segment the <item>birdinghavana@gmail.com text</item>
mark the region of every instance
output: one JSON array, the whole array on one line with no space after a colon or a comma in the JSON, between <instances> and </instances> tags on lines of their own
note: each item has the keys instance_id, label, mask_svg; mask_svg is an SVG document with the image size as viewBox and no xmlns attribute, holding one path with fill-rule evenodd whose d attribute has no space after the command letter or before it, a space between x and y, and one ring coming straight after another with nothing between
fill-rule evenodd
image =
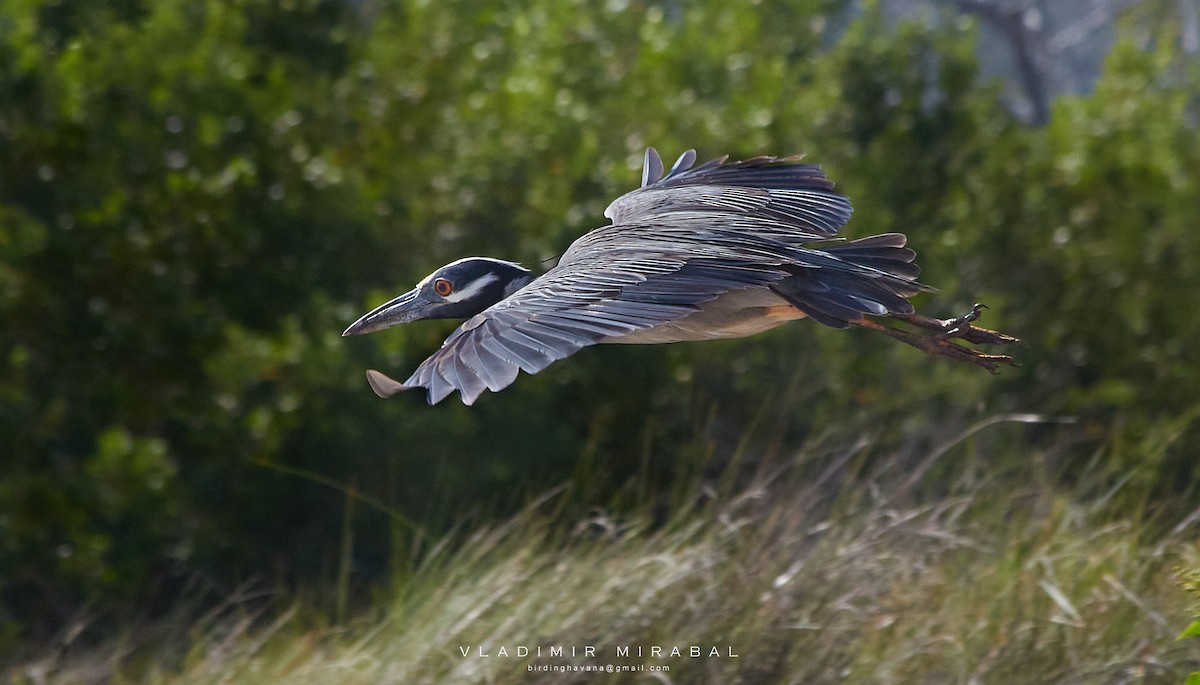
<instances>
[{"instance_id":1,"label":"birdinghavana@gmail.com text","mask_svg":"<svg viewBox=\"0 0 1200 685\"><path fill-rule=\"evenodd\" d=\"M740 657L733 645L646 645L630 644L611 646L581 645L502 645L497 646L491 645L458 645L457 650L462 658L509 658L563 660L563 663L551 664L534 662L528 665L529 671L596 671L603 672L626 671L669 671L669 664L650 664L635 661L641 659L660 660L707 659L716 658L727 659ZM593 660L611 658L624 663L578 663L569 660L580 659Z\"/></svg>"}]
</instances>

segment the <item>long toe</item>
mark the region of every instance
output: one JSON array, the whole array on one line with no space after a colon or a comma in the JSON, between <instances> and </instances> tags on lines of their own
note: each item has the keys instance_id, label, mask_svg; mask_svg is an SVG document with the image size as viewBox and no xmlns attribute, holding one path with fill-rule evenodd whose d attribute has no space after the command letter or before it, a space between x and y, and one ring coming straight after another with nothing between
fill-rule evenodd
<instances>
[{"instance_id":1,"label":"long toe","mask_svg":"<svg viewBox=\"0 0 1200 685\"><path fill-rule=\"evenodd\" d=\"M954 337L975 344L997 345L1020 344L1021 341L1017 338L1000 332L969 325L966 330L953 336Z\"/></svg>"},{"instance_id":2,"label":"long toe","mask_svg":"<svg viewBox=\"0 0 1200 685\"><path fill-rule=\"evenodd\" d=\"M919 329L931 332L936 337L944 340L959 339L972 344L998 345L1019 344L1019 338L973 325L973 321L977 321L986 305L976 304L969 313L961 317L945 320L933 318L918 314L900 315L894 317Z\"/></svg>"},{"instance_id":3,"label":"long toe","mask_svg":"<svg viewBox=\"0 0 1200 685\"><path fill-rule=\"evenodd\" d=\"M949 358L974 364L987 370L991 373L996 373L1001 365L1019 366L1012 357L1005 355L986 354L975 349L956 344L946 340L929 339L935 344L925 350L931 354L945 356Z\"/></svg>"},{"instance_id":4,"label":"long toe","mask_svg":"<svg viewBox=\"0 0 1200 685\"><path fill-rule=\"evenodd\" d=\"M974 349L956 343L936 335L926 336L883 325L865 318L851 324L864 328L877 331L921 350L926 353L976 365L994 373L1003 365L1018 365L1010 356L986 354ZM971 328L962 335L969 342L979 341L984 342L998 341L1003 342L1016 342L1015 338L983 329ZM926 329L930 326L920 326Z\"/></svg>"},{"instance_id":5,"label":"long toe","mask_svg":"<svg viewBox=\"0 0 1200 685\"><path fill-rule=\"evenodd\" d=\"M991 373L996 373L1001 365L1017 365L1011 356L987 354L939 337L918 337L916 343L910 343L927 353L977 365L987 370Z\"/></svg>"}]
</instances>

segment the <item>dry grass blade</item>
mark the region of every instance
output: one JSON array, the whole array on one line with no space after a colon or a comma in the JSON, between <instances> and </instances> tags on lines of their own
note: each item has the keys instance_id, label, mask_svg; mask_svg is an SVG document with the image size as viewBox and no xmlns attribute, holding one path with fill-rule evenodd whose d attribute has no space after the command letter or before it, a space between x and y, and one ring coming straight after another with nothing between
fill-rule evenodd
<instances>
[{"instance_id":1,"label":"dry grass blade","mask_svg":"<svg viewBox=\"0 0 1200 685\"><path fill-rule=\"evenodd\" d=\"M701 494L658 529L638 520L608 520L609 534L597 535L544 511L551 493L505 524L455 536L415 570L389 608L343 628L318 630L293 608L260 626L247 611L227 621L208 620L185 656L148 663L106 660L102 655L71 663L43 663L8 674L18 683L80 683L113 680L179 685L202 683L372 685L379 683L507 683L663 682L825 683L1002 682L1175 683L1200 665L1200 649L1172 638L1186 618L1168 569L1179 560L1137 526L1054 490L1000 490L991 483L929 503L903 504L857 493L862 476L845 468L867 443L823 456L797 455L793 468L775 469L729 497ZM989 425L1010 421L1045 421L1040 416L1004 415L977 424L930 452L915 479L957 443ZM609 665L647 670L603 673L574 670ZM670 656L675 647L703 649L701 658Z\"/></svg>"}]
</instances>

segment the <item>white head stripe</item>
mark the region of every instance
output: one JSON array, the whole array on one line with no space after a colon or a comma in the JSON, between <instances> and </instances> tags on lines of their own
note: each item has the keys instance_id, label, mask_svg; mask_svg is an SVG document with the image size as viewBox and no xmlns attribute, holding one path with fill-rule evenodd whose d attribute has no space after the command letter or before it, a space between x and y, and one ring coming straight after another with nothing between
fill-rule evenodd
<instances>
[{"instance_id":1,"label":"white head stripe","mask_svg":"<svg viewBox=\"0 0 1200 685\"><path fill-rule=\"evenodd\" d=\"M470 282L464 288L458 289L443 298L449 302L460 302L472 298L488 285L500 279L496 274L488 273Z\"/></svg>"}]
</instances>

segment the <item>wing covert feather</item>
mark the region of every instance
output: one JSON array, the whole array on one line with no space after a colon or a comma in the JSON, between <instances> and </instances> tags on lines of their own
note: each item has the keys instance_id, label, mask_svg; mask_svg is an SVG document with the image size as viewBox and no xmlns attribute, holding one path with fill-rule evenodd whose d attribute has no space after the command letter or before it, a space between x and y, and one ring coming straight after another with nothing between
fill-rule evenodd
<instances>
[{"instance_id":1,"label":"wing covert feather","mask_svg":"<svg viewBox=\"0 0 1200 685\"><path fill-rule=\"evenodd\" d=\"M801 157L760 157L729 163L723 156L691 169L695 151L687 151L663 178L656 180L656 174L661 174L662 162L652 147L648 152L642 187L623 195L610 204L604 213L614 224L664 222L674 223L695 220L697 215L707 215L710 220L740 221L748 231L760 224L782 235L778 238L791 243L803 242L832 237L849 219L852 209L849 199L833 190L834 184L824 174L819 165L801 163Z\"/></svg>"}]
</instances>

